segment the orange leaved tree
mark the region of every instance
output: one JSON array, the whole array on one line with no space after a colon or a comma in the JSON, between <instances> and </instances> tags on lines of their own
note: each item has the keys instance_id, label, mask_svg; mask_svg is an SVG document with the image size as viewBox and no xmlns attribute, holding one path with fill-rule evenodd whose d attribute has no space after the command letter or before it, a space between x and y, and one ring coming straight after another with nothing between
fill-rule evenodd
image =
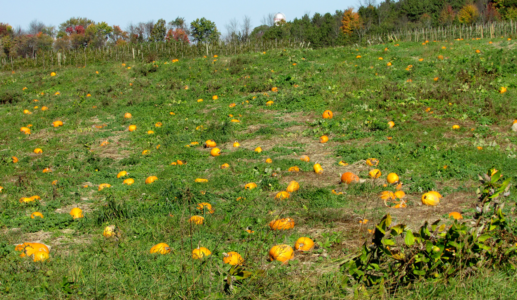
<instances>
[{"instance_id":1,"label":"orange leaved tree","mask_svg":"<svg viewBox=\"0 0 517 300\"><path fill-rule=\"evenodd\" d=\"M344 12L341 23L342 23L341 29L343 33L347 35L351 35L357 30L362 28L362 21L360 15L356 12L353 11L353 8L349 8Z\"/></svg>"}]
</instances>

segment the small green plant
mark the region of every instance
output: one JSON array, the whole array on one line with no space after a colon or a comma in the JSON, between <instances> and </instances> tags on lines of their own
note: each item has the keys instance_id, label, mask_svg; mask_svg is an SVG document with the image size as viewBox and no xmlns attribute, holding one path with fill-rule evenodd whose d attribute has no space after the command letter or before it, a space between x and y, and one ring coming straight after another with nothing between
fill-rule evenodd
<instances>
[{"instance_id":1,"label":"small green plant","mask_svg":"<svg viewBox=\"0 0 517 300\"><path fill-rule=\"evenodd\" d=\"M440 220L436 221L429 226L428 221L415 233L402 224L392 224L391 215L387 215L377 224L371 241L365 242L361 249L361 253L342 264L342 270L349 275L352 282L360 286L370 287L377 286L383 291L391 293L401 286L410 285L420 280L426 279L436 281L444 280L459 273L467 275L481 268L498 266L512 261L515 254L515 236L508 234L506 230L506 219L500 208L495 214L472 227L456 222L449 226L443 224L439 226Z\"/></svg>"}]
</instances>

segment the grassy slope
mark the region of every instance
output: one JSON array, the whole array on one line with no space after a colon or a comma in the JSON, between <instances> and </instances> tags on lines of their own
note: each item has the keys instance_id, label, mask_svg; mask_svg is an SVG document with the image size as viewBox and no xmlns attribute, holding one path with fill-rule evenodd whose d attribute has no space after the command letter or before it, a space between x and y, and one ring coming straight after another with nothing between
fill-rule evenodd
<instances>
[{"instance_id":1,"label":"grassy slope","mask_svg":"<svg viewBox=\"0 0 517 300\"><path fill-rule=\"evenodd\" d=\"M511 176L516 176L515 151L516 136L509 130L516 111L516 60L513 42L498 38L491 44L486 40L379 45L361 49L345 48L297 51L287 50L230 57L206 58L144 65L127 62L127 66L108 64L58 70L54 78L47 69L0 75L1 100L9 103L1 104L0 159L0 227L0 294L14 299L36 295L58 299L68 293L87 298L109 295L119 298L225 297L225 279L229 268L222 263L222 252L237 251L246 259L246 270L266 274L233 286L235 297L343 297L351 291L341 287L342 277L337 270L339 260L366 240L369 228L386 213L391 213L395 220L415 228L424 220L444 217L451 211L462 211L468 222L474 207L477 174L494 167ZM313 238L319 246L312 253L300 254L287 266L266 262L270 246L281 243L293 244L301 235ZM375 195L381 191L386 173L399 173L409 200L407 209L385 207ZM50 260L42 265L18 257L12 244L37 240L52 246ZM349 186L339 185L340 173L353 170L366 180L369 169L363 161L371 156L381 160L382 179ZM446 196L438 208L420 206L421 193L435 188ZM499 273L493 277L478 277L470 281L472 290L488 282L502 288L513 275ZM280 216L294 218L297 227L285 232L270 231L267 223ZM274 200L275 193L285 189L290 180L300 181L301 189L288 200ZM454 291L455 285L445 291L424 285L413 291L401 291L424 298ZM114 224L124 233L119 241L106 241L101 234L105 226ZM190 252L199 244L210 249L214 255L203 261L192 261ZM164 241L173 249L170 255L149 255L150 247ZM214 139L224 154L214 158L201 145L208 139ZM197 210L196 203L209 202L216 208L213 216ZM83 208L86 218L73 221L68 213L73 206ZM205 226L191 226L187 219L194 214L205 215ZM115 175L125 169L136 183L128 187ZM41 203L19 204L19 197L40 195ZM322 120L321 113L328 108L335 112L333 120ZM321 163L325 172L319 176L312 172L313 163ZM19 133L20 127L31 124L32 136ZM246 192L244 184L255 181L259 188ZM44 220L28 217L36 210L44 213ZM143 181L154 174L159 180L147 186ZM323 133L331 138L327 144L317 143ZM288 173L288 167L299 165L301 173ZM51 128L52 121L63 120L64 127ZM311 163L300 162L299 155L310 155ZM110 183L112 187L97 191L100 183ZM134 133L126 131L130 123L139 127ZM169 165L176 160L188 161L186 165ZM207 178L209 183L194 183L195 178ZM506 94L497 93L501 86L509 87ZM134 115L130 121L123 118L125 111ZM394 120L396 126L390 130L385 123ZM453 123L462 126L457 132L450 129ZM44 149L41 155L31 153L37 147ZM232 148L233 141L240 141L241 148ZM365 226L358 223L363 217L370 221ZM11 156L19 157L19 163L12 164ZM230 169L218 168L224 163L230 163ZM259 145L264 151L260 154L253 151ZM25 108L34 112L30 115L21 113ZM249 225L256 233L244 232ZM185 147L192 142L199 142L198 146ZM41 173L48 166L53 173ZM342 159L351 165L339 166ZM44 112L39 109L44 105L50 108Z\"/></svg>"}]
</instances>

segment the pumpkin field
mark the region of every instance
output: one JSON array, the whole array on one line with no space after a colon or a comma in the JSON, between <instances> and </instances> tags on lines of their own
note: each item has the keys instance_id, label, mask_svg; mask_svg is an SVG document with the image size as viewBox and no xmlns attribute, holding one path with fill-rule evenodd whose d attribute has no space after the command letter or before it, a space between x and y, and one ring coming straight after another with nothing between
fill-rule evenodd
<instances>
[{"instance_id":1,"label":"pumpkin field","mask_svg":"<svg viewBox=\"0 0 517 300\"><path fill-rule=\"evenodd\" d=\"M457 299L516 298L517 280L514 267L517 250L516 193L517 157L517 60L516 43L508 36L488 39L411 42L319 49L281 49L237 55L141 62L101 63L0 73L0 296L4 299L286 299L426 299L447 297Z\"/></svg>"}]
</instances>

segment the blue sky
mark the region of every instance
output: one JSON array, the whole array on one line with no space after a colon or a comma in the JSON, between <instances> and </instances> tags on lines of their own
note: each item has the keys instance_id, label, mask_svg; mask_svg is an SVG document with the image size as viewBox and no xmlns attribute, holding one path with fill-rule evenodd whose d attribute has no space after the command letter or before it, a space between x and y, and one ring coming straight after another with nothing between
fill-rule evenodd
<instances>
[{"instance_id":1,"label":"blue sky","mask_svg":"<svg viewBox=\"0 0 517 300\"><path fill-rule=\"evenodd\" d=\"M57 26L71 17L86 17L97 22L105 21L110 25L119 25L123 30L131 23L145 22L162 18L168 22L179 16L185 18L188 23L197 18L204 17L215 22L218 28L222 33L226 33L226 24L234 18L241 22L243 15L250 16L252 23L252 27L259 26L264 16L270 13L283 12L289 21L308 13L312 15L317 12L322 13L328 12L333 13L337 10L343 10L349 7L357 7L358 0L324 0L320 1L300 0L286 0L240 1L228 0L210 1L206 0L184 1L169 0L165 1L139 0L141 1L129 0L124 1L116 0L59 1L55 0L28 0L24 1L3 1L0 13L0 22L9 24L16 28L20 25L23 29L27 29L30 22L36 19L48 25Z\"/></svg>"}]
</instances>

